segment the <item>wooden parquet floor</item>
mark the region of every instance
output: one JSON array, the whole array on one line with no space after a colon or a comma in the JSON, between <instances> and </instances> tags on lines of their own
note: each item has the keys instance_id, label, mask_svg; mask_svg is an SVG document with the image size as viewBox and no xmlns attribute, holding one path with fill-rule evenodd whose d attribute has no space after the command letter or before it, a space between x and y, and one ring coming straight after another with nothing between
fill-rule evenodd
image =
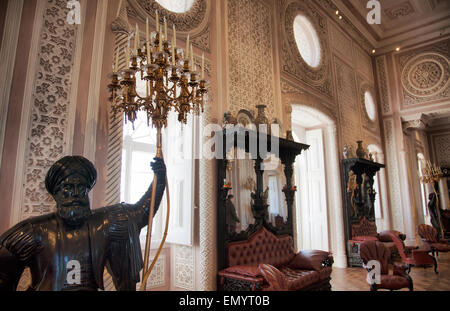
<instances>
[{"instance_id":1,"label":"wooden parquet floor","mask_svg":"<svg viewBox=\"0 0 450 311\"><path fill-rule=\"evenodd\" d=\"M412 277L414 286L414 291L450 291L450 253L440 253L437 258L438 264L438 274L434 274L434 268L430 268L412 267L410 275ZM369 285L366 281L366 277L367 273L365 269L353 267L351 268L337 268L333 267L331 284L333 291L369 291L370 289ZM390 275L392 272L392 266L390 266ZM408 291L408 289L402 289L402 291Z\"/></svg>"}]
</instances>

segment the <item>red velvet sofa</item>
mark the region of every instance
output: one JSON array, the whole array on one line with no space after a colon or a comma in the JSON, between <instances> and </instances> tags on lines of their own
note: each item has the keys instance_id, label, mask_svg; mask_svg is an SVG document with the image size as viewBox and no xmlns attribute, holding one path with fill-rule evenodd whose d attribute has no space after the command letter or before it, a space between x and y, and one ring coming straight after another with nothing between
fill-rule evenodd
<instances>
[{"instance_id":1,"label":"red velvet sofa","mask_svg":"<svg viewBox=\"0 0 450 311\"><path fill-rule=\"evenodd\" d=\"M301 251L296 254L293 247L293 238L288 235L276 236L263 226L246 240L229 243L227 247L227 256L228 268L219 271L219 290L226 290L308 290L331 290L330 277L332 270L333 257L329 252L316 250ZM278 283L271 277L275 273L278 278Z\"/></svg>"}]
</instances>

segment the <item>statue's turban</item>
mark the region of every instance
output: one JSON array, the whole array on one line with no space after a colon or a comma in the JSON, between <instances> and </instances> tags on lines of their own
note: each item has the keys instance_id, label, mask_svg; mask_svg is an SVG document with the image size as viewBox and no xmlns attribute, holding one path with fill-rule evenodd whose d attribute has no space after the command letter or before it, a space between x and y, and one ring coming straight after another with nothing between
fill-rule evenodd
<instances>
[{"instance_id":1,"label":"statue's turban","mask_svg":"<svg viewBox=\"0 0 450 311\"><path fill-rule=\"evenodd\" d=\"M47 173L45 180L45 186L48 192L53 195L55 194L57 190L60 183L70 176L74 174L78 174L84 177L87 181L89 190L95 185L97 177L97 172L94 165L87 159L81 156L67 156L62 158L56 162L52 165Z\"/></svg>"}]
</instances>

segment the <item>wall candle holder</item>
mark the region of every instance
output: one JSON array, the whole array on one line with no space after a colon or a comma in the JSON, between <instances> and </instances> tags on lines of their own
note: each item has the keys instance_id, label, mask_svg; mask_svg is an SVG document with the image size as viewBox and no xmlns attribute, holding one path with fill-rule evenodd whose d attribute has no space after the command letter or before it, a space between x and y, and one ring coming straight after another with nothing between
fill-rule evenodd
<instances>
[{"instance_id":1,"label":"wall candle holder","mask_svg":"<svg viewBox=\"0 0 450 311\"><path fill-rule=\"evenodd\" d=\"M204 111L204 96L207 92L206 87L207 82L204 78L204 54L202 58L201 76L198 80L199 75L195 68L192 45L189 46L189 36L188 36L185 50L176 48L176 34L174 26L174 36L171 43L168 42L167 30L163 34L163 29L168 29L164 18L164 27L157 27L156 32L149 34L148 19L146 20L146 30L145 42L143 46L139 39L139 28L137 24L134 39L134 50L130 50L130 37L125 52L126 64L123 70L118 70L118 51L116 51L115 63L113 67L113 71L110 75L111 83L107 86L111 94L110 99L113 114L124 113L125 122L130 121L134 125L139 110L146 111L148 124L150 127L150 121L157 130L157 146L156 157L163 159L162 146L162 136L161 131L163 127L167 127L167 120L169 111L173 110L178 113L178 122L187 123L187 114L192 113L198 115ZM154 175L144 258L143 274L140 290L146 290L146 283L166 240L170 211L170 199L167 177L166 175L167 214L165 228L162 241L156 254L150 266L148 266L157 177ZM137 78L146 85L146 96L140 96L137 91ZM159 20L157 16L155 24L159 26Z\"/></svg>"},{"instance_id":2,"label":"wall candle holder","mask_svg":"<svg viewBox=\"0 0 450 311\"><path fill-rule=\"evenodd\" d=\"M430 161L426 161L424 166L421 171L418 172L419 177L423 183L432 185L433 189L436 199L436 212L438 219L440 230L441 237L444 237L444 233L443 228L440 212L439 199L436 188L436 183L438 183L443 176L443 173L440 167L436 166L436 164L432 164Z\"/></svg>"}]
</instances>

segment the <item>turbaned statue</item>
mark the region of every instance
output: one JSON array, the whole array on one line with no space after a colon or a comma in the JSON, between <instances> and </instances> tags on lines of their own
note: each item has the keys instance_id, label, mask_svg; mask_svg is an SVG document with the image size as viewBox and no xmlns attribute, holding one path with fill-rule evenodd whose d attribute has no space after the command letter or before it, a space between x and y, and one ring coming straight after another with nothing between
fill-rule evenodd
<instances>
[{"instance_id":1,"label":"turbaned statue","mask_svg":"<svg viewBox=\"0 0 450 311\"><path fill-rule=\"evenodd\" d=\"M29 267L32 279L29 291L66 291L76 290L93 291L104 289L103 276L105 266L111 275L117 290L136 290L136 285L140 279L140 271L143 267L143 263L139 237L140 230L148 224L152 188L152 184L136 204L121 203L107 207L91 210L88 194L96 183L97 173L93 164L82 156L66 156L52 165L45 178L45 186L56 202L56 212L32 218L22 221L0 236L0 290L15 291L25 267ZM154 214L156 214L164 192L166 168L162 159L155 158L155 162L151 163L152 168L157 177L157 182Z\"/></svg>"}]
</instances>

